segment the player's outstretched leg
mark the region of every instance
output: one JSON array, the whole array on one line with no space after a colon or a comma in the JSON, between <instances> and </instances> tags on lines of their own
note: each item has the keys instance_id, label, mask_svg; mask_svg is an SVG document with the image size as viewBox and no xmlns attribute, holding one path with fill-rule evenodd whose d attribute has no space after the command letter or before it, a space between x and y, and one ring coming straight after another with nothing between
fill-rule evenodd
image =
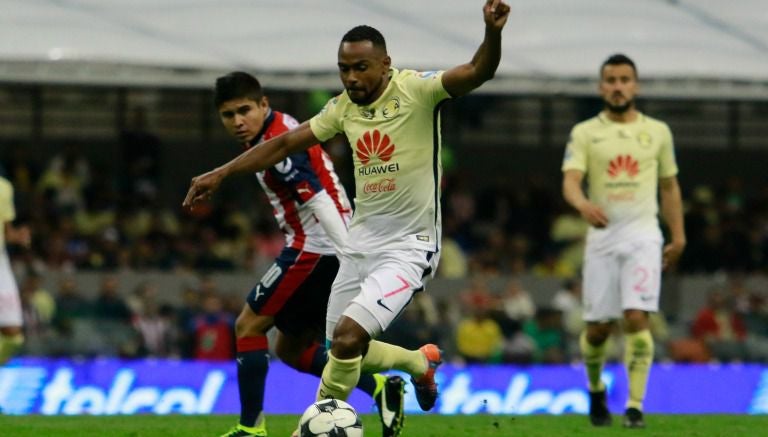
<instances>
[{"instance_id":1,"label":"player's outstretched leg","mask_svg":"<svg viewBox=\"0 0 768 437\"><path fill-rule=\"evenodd\" d=\"M417 378L412 378L412 382L414 386L416 397L420 407L424 411L430 411L434 406L438 396L438 388L434 378L436 370L442 362L442 352L435 344L427 344L418 349L422 352L427 363L427 369L425 373Z\"/></svg>"},{"instance_id":2,"label":"player's outstretched leg","mask_svg":"<svg viewBox=\"0 0 768 437\"><path fill-rule=\"evenodd\" d=\"M418 350L411 350L374 340L369 343L368 351L363 358L362 366L363 370L368 372L389 370L394 369L406 372L411 375L416 392L416 396L420 406L423 410L428 411L434 407L438 394L438 390L434 378L436 369L442 362L442 354L439 348L433 344L424 345Z\"/></svg>"}]
</instances>

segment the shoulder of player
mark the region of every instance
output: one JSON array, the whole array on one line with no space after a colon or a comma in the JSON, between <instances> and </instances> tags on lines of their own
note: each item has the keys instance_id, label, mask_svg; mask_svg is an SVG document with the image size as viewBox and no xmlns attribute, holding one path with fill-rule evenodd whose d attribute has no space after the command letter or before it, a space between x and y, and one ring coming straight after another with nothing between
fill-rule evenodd
<instances>
[{"instance_id":1,"label":"shoulder of player","mask_svg":"<svg viewBox=\"0 0 768 437\"><path fill-rule=\"evenodd\" d=\"M12 192L12 186L11 182L7 179L1 176L0 177L0 191L3 191Z\"/></svg>"},{"instance_id":2,"label":"shoulder of player","mask_svg":"<svg viewBox=\"0 0 768 437\"><path fill-rule=\"evenodd\" d=\"M586 120L584 120L575 124L572 129L571 134L572 137L579 137L588 136L592 131L600 129L604 127L604 123L599 116L595 116Z\"/></svg>"},{"instance_id":3,"label":"shoulder of player","mask_svg":"<svg viewBox=\"0 0 768 437\"><path fill-rule=\"evenodd\" d=\"M407 69L398 70L394 68L392 80L395 84L399 84L406 87L411 86L416 86L425 85L430 80L437 80L441 71L437 70L428 70L424 71Z\"/></svg>"},{"instance_id":4,"label":"shoulder of player","mask_svg":"<svg viewBox=\"0 0 768 437\"><path fill-rule=\"evenodd\" d=\"M607 125L606 121L599 114L589 118L581 121L575 124L573 129L581 131L585 130L596 129L603 127Z\"/></svg>"},{"instance_id":5,"label":"shoulder of player","mask_svg":"<svg viewBox=\"0 0 768 437\"><path fill-rule=\"evenodd\" d=\"M648 115L644 113L640 113L641 122L655 128L662 130L670 131L669 125L665 122L661 120Z\"/></svg>"},{"instance_id":6,"label":"shoulder of player","mask_svg":"<svg viewBox=\"0 0 768 437\"><path fill-rule=\"evenodd\" d=\"M320 114L330 111L340 110L339 109L343 110L349 105L353 105L346 92L342 92L331 98L321 110Z\"/></svg>"},{"instance_id":7,"label":"shoulder of player","mask_svg":"<svg viewBox=\"0 0 768 437\"><path fill-rule=\"evenodd\" d=\"M289 130L294 128L298 126L299 124L298 120L291 115L287 113L279 111L273 110L274 118L268 129L279 129L283 130L287 129Z\"/></svg>"}]
</instances>

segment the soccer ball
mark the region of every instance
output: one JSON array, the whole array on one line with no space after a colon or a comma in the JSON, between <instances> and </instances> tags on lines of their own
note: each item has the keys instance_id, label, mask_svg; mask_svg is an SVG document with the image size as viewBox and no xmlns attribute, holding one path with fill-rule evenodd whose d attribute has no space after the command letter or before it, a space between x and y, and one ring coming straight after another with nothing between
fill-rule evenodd
<instances>
[{"instance_id":1,"label":"soccer ball","mask_svg":"<svg viewBox=\"0 0 768 437\"><path fill-rule=\"evenodd\" d=\"M299 425L300 437L363 437L363 428L362 423L355 410L352 406L343 401L334 399L326 399L317 402L309 406L302 415L299 421Z\"/></svg>"}]
</instances>

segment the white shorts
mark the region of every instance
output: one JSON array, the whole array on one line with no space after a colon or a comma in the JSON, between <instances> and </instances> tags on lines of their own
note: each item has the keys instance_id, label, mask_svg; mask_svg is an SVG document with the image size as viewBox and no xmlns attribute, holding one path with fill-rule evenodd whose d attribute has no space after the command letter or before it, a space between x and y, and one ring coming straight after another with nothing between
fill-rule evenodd
<instances>
[{"instance_id":1,"label":"white shorts","mask_svg":"<svg viewBox=\"0 0 768 437\"><path fill-rule=\"evenodd\" d=\"M434 275L439 259L439 254L419 249L393 250L372 253L346 253L340 257L340 268L333 285L328 305L326 325L326 337L332 339L334 329L341 315L349 317L359 324L374 338L383 332L402 312L411 300L414 293L423 290L428 279Z\"/></svg>"},{"instance_id":2,"label":"white shorts","mask_svg":"<svg viewBox=\"0 0 768 437\"><path fill-rule=\"evenodd\" d=\"M22 327L22 312L18 288L14 278L9 259L4 250L0 251L0 327Z\"/></svg>"},{"instance_id":3,"label":"white shorts","mask_svg":"<svg viewBox=\"0 0 768 437\"><path fill-rule=\"evenodd\" d=\"M584 256L583 279L584 321L599 322L623 318L623 310L632 309L654 312L658 311L660 290L662 243L658 241L641 240L619 244L607 251L592 251L588 246Z\"/></svg>"}]
</instances>

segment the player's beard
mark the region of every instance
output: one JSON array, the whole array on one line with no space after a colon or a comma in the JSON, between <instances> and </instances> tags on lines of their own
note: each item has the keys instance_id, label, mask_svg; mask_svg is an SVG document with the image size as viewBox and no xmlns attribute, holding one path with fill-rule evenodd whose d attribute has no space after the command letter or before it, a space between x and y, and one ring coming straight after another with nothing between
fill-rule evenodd
<instances>
[{"instance_id":1,"label":"player's beard","mask_svg":"<svg viewBox=\"0 0 768 437\"><path fill-rule=\"evenodd\" d=\"M347 93L349 97L352 102L358 105L363 105L367 104L371 94L366 92L362 97L354 97L353 93L355 92L364 91L362 90L347 90Z\"/></svg>"},{"instance_id":2,"label":"player's beard","mask_svg":"<svg viewBox=\"0 0 768 437\"><path fill-rule=\"evenodd\" d=\"M605 107L609 112L620 115L625 113L629 110L634 106L634 100L628 100L624 103L619 105L613 104L609 101L605 99Z\"/></svg>"},{"instance_id":3,"label":"player's beard","mask_svg":"<svg viewBox=\"0 0 768 437\"><path fill-rule=\"evenodd\" d=\"M360 98L354 98L351 93L349 89L347 89L347 94L352 102L358 105L364 106L370 104L376 99L372 98L383 85L383 78L381 78L378 84L372 88L372 91L365 92L364 96Z\"/></svg>"}]
</instances>

